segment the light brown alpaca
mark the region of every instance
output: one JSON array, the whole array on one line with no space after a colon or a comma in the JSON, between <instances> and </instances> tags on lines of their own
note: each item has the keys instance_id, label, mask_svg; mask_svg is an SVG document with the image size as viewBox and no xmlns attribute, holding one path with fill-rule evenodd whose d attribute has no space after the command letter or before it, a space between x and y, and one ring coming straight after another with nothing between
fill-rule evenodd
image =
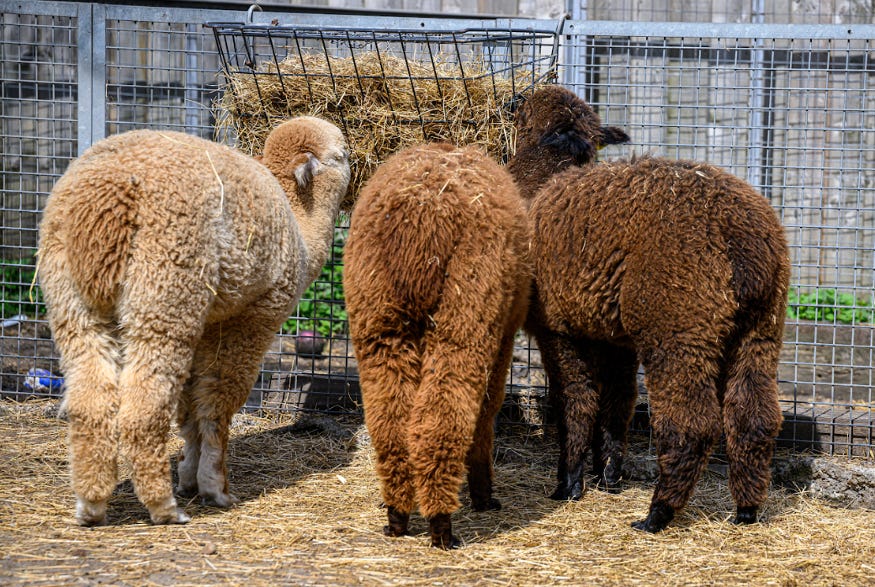
<instances>
[{"instance_id":1,"label":"light brown alpaca","mask_svg":"<svg viewBox=\"0 0 875 587\"><path fill-rule=\"evenodd\" d=\"M638 364L644 364L660 473L647 518L632 525L652 533L663 529L690 497L714 443L725 431L729 461L729 486L737 505L736 523L753 523L769 487L771 454L782 417L778 402L777 367L781 345L789 276L789 256L783 228L769 202L746 183L716 167L702 163L649 158L589 165L598 146L629 139L619 129L604 126L587 104L565 88L553 86L535 92L517 112L518 147L510 166L528 203L533 232L532 253L536 290L526 327L536 337L550 381L550 392L557 412L560 443L559 482L554 499L580 498L584 457L592 445L596 472L610 487L619 481L628 425L637 392L635 377Z\"/></svg>"},{"instance_id":2,"label":"light brown alpaca","mask_svg":"<svg viewBox=\"0 0 875 587\"><path fill-rule=\"evenodd\" d=\"M498 509L501 505L492 496L493 420L502 403L515 333L524 319L529 297L528 233L524 207L510 175L476 148L457 149L446 143L410 147L387 160L366 184L355 207L345 251L345 294L352 338L359 367L366 422L377 456L377 469L388 514L387 536L405 535L414 505L429 522L431 545L447 549L460 544L451 531L451 514L459 508L458 492L466 470L474 510Z\"/></svg>"},{"instance_id":3,"label":"light brown alpaca","mask_svg":"<svg viewBox=\"0 0 875 587\"><path fill-rule=\"evenodd\" d=\"M262 163L224 146L178 132L133 131L98 142L73 163L57 183L47 203L40 231L39 272L55 340L60 349L65 377L73 487L77 497L77 521L84 525L105 524L108 500L116 484L118 451L131 462L134 488L155 524L188 522L173 496L167 445L174 409L186 444L179 465L179 494L199 495L208 503L227 508L238 500L229 493L225 460L230 420L248 396L264 352L310 281L317 275L328 255L335 218L349 179L348 150L341 132L331 123L304 116L279 125L267 139Z\"/></svg>"}]
</instances>

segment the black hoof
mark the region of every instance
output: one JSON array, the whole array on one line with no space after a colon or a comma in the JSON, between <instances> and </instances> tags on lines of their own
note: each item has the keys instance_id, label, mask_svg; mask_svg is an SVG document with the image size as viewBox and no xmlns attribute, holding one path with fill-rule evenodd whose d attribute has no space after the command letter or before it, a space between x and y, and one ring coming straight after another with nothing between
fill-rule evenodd
<instances>
[{"instance_id":1,"label":"black hoof","mask_svg":"<svg viewBox=\"0 0 875 587\"><path fill-rule=\"evenodd\" d=\"M622 460L620 457L611 459L609 464L604 467L599 476L601 482L605 484L607 487L618 486L622 480Z\"/></svg>"},{"instance_id":2,"label":"black hoof","mask_svg":"<svg viewBox=\"0 0 875 587\"><path fill-rule=\"evenodd\" d=\"M387 509L388 524L383 529L384 536L397 537L408 535L409 513L400 512L390 505Z\"/></svg>"},{"instance_id":3,"label":"black hoof","mask_svg":"<svg viewBox=\"0 0 875 587\"><path fill-rule=\"evenodd\" d=\"M623 489L623 481L620 475L603 475L596 475L593 479L593 485L599 490L611 494L619 494Z\"/></svg>"},{"instance_id":4,"label":"black hoof","mask_svg":"<svg viewBox=\"0 0 875 587\"><path fill-rule=\"evenodd\" d=\"M432 536L431 546L434 548L438 548L442 550L454 550L459 548L462 544L460 540L453 535L449 535L449 537L442 536L438 538Z\"/></svg>"},{"instance_id":5,"label":"black hoof","mask_svg":"<svg viewBox=\"0 0 875 587\"><path fill-rule=\"evenodd\" d=\"M429 529L432 547L448 550L459 548L462 543L452 533L451 519L450 514L437 514L429 519Z\"/></svg>"},{"instance_id":6,"label":"black hoof","mask_svg":"<svg viewBox=\"0 0 875 587\"><path fill-rule=\"evenodd\" d=\"M580 500L583 494L583 486L581 482L577 482L570 486L569 486L561 482L559 485L550 497L552 500L563 501L571 500L575 501Z\"/></svg>"},{"instance_id":7,"label":"black hoof","mask_svg":"<svg viewBox=\"0 0 875 587\"><path fill-rule=\"evenodd\" d=\"M634 522L631 525L634 529L651 533L657 533L665 529L672 520L674 516L674 508L662 502L656 502L651 505L650 511L646 519Z\"/></svg>"},{"instance_id":8,"label":"black hoof","mask_svg":"<svg viewBox=\"0 0 875 587\"><path fill-rule=\"evenodd\" d=\"M401 530L398 528L388 524L383 527L383 535L390 537L399 537L408 535L410 533L406 530Z\"/></svg>"},{"instance_id":9,"label":"black hoof","mask_svg":"<svg viewBox=\"0 0 875 587\"><path fill-rule=\"evenodd\" d=\"M758 506L750 506L748 507L738 507L736 515L732 522L732 523L737 525L746 524L752 524L757 522L757 516Z\"/></svg>"},{"instance_id":10,"label":"black hoof","mask_svg":"<svg viewBox=\"0 0 875 587\"><path fill-rule=\"evenodd\" d=\"M480 500L476 501L472 501L472 509L477 512L490 511L496 511L501 510L502 506L499 500L494 498L490 498L484 501Z\"/></svg>"},{"instance_id":11,"label":"black hoof","mask_svg":"<svg viewBox=\"0 0 875 587\"><path fill-rule=\"evenodd\" d=\"M609 494L618 494L623 491L623 487L621 482L610 483L603 480L597 484L597 489Z\"/></svg>"},{"instance_id":12,"label":"black hoof","mask_svg":"<svg viewBox=\"0 0 875 587\"><path fill-rule=\"evenodd\" d=\"M186 499L190 499L198 496L199 494L198 488L196 486L191 488L185 488L177 485L176 492L176 496Z\"/></svg>"}]
</instances>

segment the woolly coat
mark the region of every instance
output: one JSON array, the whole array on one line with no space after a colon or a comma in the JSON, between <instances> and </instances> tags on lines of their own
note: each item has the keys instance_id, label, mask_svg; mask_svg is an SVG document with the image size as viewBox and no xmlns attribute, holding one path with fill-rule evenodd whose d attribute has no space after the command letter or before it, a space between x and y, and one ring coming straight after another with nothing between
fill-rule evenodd
<instances>
[{"instance_id":1,"label":"woolly coat","mask_svg":"<svg viewBox=\"0 0 875 587\"><path fill-rule=\"evenodd\" d=\"M781 419L776 379L789 277L788 249L783 229L768 201L743 181L709 164L646 157L627 161L593 164L596 148L628 138L618 129L603 126L589 106L566 89L556 86L535 92L517 113L518 147L510 166L529 205L535 289L526 328L534 334L543 357L558 418L560 445L559 482L554 498L580 498L584 456L591 447L595 471L609 488L619 480L628 426L637 393L636 366L643 363L661 472L648 518L635 526L652 532L662 529L689 498L713 444L724 430L730 463L730 489L739 508L738 521L752 521L769 485L769 463Z\"/></svg>"},{"instance_id":2,"label":"woolly coat","mask_svg":"<svg viewBox=\"0 0 875 587\"><path fill-rule=\"evenodd\" d=\"M445 143L411 147L389 158L367 183L356 203L345 253L345 292L352 338L359 364L366 422L377 453L377 470L389 510L391 534L406 532L407 517L417 502L422 515L430 519L433 544L447 548L455 544L449 529L449 515L459 507L458 490L467 465L469 485L475 509L492 508L492 421L501 403L515 335L525 316L531 279L528 261L529 232L523 203L509 174L476 148L457 149Z\"/></svg>"},{"instance_id":3,"label":"woolly coat","mask_svg":"<svg viewBox=\"0 0 875 587\"><path fill-rule=\"evenodd\" d=\"M781 284L787 281L788 270L786 242L781 225L767 200L741 180L709 164L644 157L631 161L616 161L572 169L553 176L529 208L534 231L533 256L538 281L549 285L538 289L539 323L559 333L584 333L595 339L631 344L633 338L647 348L655 348L659 339L672 338L691 332L711 331L718 317L722 325L713 333L722 341L730 334L728 325L738 316L748 320L762 319L775 323L783 320ZM555 263L555 259L574 259L566 263ZM648 337L650 332L659 333L656 339Z\"/></svg>"},{"instance_id":4,"label":"woolly coat","mask_svg":"<svg viewBox=\"0 0 875 587\"><path fill-rule=\"evenodd\" d=\"M248 394L262 356L279 327L326 258L339 202L349 178L346 144L338 128L318 119L302 117L279 126L266 141L264 165L230 148L180 133L141 130L116 135L94 145L73 163L57 183L47 203L40 229L39 274L67 382L65 402L69 417L73 480L80 522L87 525L105 522L106 501L115 485L118 445L132 464L135 489L156 523L188 521L173 500L166 450L169 422L175 408L186 444L180 465L180 489L225 507L237 500L227 492L224 456L230 419Z\"/></svg>"}]
</instances>

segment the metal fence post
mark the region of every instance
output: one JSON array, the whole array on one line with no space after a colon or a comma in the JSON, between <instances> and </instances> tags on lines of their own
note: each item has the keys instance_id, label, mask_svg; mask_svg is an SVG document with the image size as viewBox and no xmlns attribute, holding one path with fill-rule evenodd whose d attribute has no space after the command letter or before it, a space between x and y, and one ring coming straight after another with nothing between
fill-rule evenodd
<instances>
[{"instance_id":1,"label":"metal fence post","mask_svg":"<svg viewBox=\"0 0 875 587\"><path fill-rule=\"evenodd\" d=\"M105 77L106 55L106 9L104 5L96 4L79 4L77 18L78 23L77 38L78 68L77 76L78 90L78 115L77 154L81 155L91 144L105 137L106 104Z\"/></svg>"}]
</instances>

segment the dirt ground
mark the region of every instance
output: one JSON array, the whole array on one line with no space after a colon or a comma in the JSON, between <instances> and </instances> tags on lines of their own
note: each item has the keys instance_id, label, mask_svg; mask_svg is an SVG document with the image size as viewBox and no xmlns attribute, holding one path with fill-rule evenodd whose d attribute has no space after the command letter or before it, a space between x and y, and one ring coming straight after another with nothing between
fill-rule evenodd
<instances>
[{"instance_id":1,"label":"dirt ground","mask_svg":"<svg viewBox=\"0 0 875 587\"><path fill-rule=\"evenodd\" d=\"M651 535L632 530L629 524L645 515L653 487L650 482L630 482L620 495L590 490L580 502L555 502L546 497L553 488L554 444L543 437L518 435L516 430L502 429L496 443L496 495L505 506L500 512L474 513L463 494L463 508L454 515L454 529L465 545L457 551L443 552L428 547L425 521L414 515L411 537L390 540L379 531L385 522L367 436L358 418L316 418L296 422L239 416L235 420L229 460L231 489L243 500L237 508L221 510L192 503L183 504L194 520L185 526L153 527L124 476L110 504L109 526L88 529L75 526L73 518L74 501L69 484L64 422L56 417L57 402L0 403L0 584L5 585L500 585L871 585L875 579L875 511L834 506L804 492L773 487L763 512L764 523L741 528L728 523L734 511L724 476L709 472L700 483L692 501L665 533Z\"/></svg>"}]
</instances>

